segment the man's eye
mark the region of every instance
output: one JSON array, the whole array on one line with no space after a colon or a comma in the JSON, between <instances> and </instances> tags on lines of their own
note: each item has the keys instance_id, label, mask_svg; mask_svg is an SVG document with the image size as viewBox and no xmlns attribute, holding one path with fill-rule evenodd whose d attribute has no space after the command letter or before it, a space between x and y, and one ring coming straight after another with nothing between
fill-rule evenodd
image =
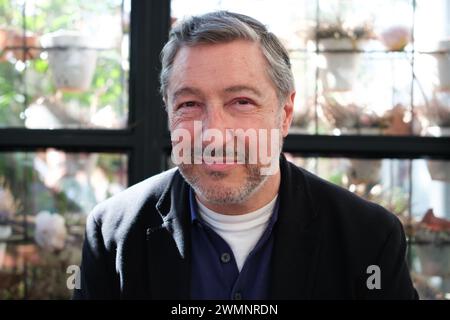
<instances>
[{"instance_id":1,"label":"man's eye","mask_svg":"<svg viewBox=\"0 0 450 320\"><path fill-rule=\"evenodd\" d=\"M181 103L178 108L189 108L194 107L199 105L194 101L189 101L187 102Z\"/></svg>"},{"instance_id":2,"label":"man's eye","mask_svg":"<svg viewBox=\"0 0 450 320\"><path fill-rule=\"evenodd\" d=\"M247 99L238 99L234 101L236 102L235 103L239 105L248 105L253 103Z\"/></svg>"}]
</instances>

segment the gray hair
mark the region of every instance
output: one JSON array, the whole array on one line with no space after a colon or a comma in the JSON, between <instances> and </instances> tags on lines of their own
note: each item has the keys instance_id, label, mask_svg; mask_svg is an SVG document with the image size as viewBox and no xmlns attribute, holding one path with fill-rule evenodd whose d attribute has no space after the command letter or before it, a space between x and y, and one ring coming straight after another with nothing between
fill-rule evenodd
<instances>
[{"instance_id":1,"label":"gray hair","mask_svg":"<svg viewBox=\"0 0 450 320\"><path fill-rule=\"evenodd\" d=\"M265 26L257 20L245 15L224 11L217 11L198 16L193 16L175 25L170 33L168 42L165 45L161 53L161 57L162 67L160 75L160 81L161 85L160 90L162 97L166 99L168 84L173 63L176 55L181 47L186 46L194 46L200 44L211 44L224 43L236 40L246 40L259 43L263 54L268 64L267 73L277 89L277 97L282 104L290 92L294 91L294 79L288 54L278 38L273 33L269 32Z\"/></svg>"}]
</instances>

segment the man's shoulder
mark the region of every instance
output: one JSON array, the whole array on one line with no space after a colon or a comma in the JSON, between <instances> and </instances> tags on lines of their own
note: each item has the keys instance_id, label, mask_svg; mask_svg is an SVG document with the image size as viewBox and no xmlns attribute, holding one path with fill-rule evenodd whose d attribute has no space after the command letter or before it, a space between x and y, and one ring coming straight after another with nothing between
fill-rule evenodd
<instances>
[{"instance_id":1,"label":"man's shoulder","mask_svg":"<svg viewBox=\"0 0 450 320\"><path fill-rule=\"evenodd\" d=\"M346 228L372 229L375 227L384 230L390 230L399 223L398 218L392 213L382 206L361 197L340 186L332 183L304 169L297 167L297 173L304 177L306 188L314 208L323 221L327 221L330 223L337 223Z\"/></svg>"},{"instance_id":2,"label":"man's shoulder","mask_svg":"<svg viewBox=\"0 0 450 320\"><path fill-rule=\"evenodd\" d=\"M124 190L102 202L96 205L90 214L88 218L94 220L96 224L112 223L116 224L123 220L129 221L135 219L136 215L140 213L144 207L149 208L154 208L162 195L170 185L173 178L177 171L177 167L163 172L140 182Z\"/></svg>"},{"instance_id":3,"label":"man's shoulder","mask_svg":"<svg viewBox=\"0 0 450 320\"><path fill-rule=\"evenodd\" d=\"M397 217L382 206L366 200L303 169L294 169L298 184L305 186L304 191L308 193L315 219L311 224L316 237L314 243L318 249L317 271L323 278L318 279L316 290L319 297L330 296L339 297L345 294L343 288L347 288L349 296L371 299L411 299L418 297L410 282L408 270L405 264L406 241L404 231L401 223ZM368 286L369 277L372 272L369 267L378 266L378 277L382 273L383 290L371 290Z\"/></svg>"},{"instance_id":4,"label":"man's shoulder","mask_svg":"<svg viewBox=\"0 0 450 320\"><path fill-rule=\"evenodd\" d=\"M399 219L385 208L373 202L364 199L343 188L325 180L303 169L299 169L299 174L303 175L307 191L315 214L323 241L321 249L329 255L338 253L349 258L347 262L357 270L372 264L385 249L386 244L390 243L393 247L399 247L404 239L404 233L402 225Z\"/></svg>"}]
</instances>

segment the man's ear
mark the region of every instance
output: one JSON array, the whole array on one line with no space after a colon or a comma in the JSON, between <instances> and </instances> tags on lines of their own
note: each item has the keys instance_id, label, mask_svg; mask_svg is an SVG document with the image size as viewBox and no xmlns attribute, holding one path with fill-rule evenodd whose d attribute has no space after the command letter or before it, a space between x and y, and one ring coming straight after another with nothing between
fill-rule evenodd
<instances>
[{"instance_id":1,"label":"man's ear","mask_svg":"<svg viewBox=\"0 0 450 320\"><path fill-rule=\"evenodd\" d=\"M297 92L293 91L288 96L285 101L283 108L282 115L282 134L284 138L288 135L289 131L293 118L294 106L294 102L296 93Z\"/></svg>"}]
</instances>

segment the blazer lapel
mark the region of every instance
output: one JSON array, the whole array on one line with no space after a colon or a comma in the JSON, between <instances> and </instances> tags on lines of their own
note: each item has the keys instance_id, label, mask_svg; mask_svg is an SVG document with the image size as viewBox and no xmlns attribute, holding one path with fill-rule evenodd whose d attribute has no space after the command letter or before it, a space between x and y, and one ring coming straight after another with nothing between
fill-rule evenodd
<instances>
[{"instance_id":1,"label":"blazer lapel","mask_svg":"<svg viewBox=\"0 0 450 320\"><path fill-rule=\"evenodd\" d=\"M320 230L317 216L313 207L307 183L303 174L302 170L287 162L283 155L281 155L280 164L281 175L279 216L273 232L275 237L272 258L271 293L271 299L307 299L311 298L314 284L315 272L320 246Z\"/></svg>"},{"instance_id":2,"label":"blazer lapel","mask_svg":"<svg viewBox=\"0 0 450 320\"><path fill-rule=\"evenodd\" d=\"M156 205L156 208L162 218L162 223L154 226L150 226L147 230L147 240L150 295L152 299L189 299L190 293L190 229L188 193L189 189L187 184L176 170L172 181L167 187Z\"/></svg>"}]
</instances>

